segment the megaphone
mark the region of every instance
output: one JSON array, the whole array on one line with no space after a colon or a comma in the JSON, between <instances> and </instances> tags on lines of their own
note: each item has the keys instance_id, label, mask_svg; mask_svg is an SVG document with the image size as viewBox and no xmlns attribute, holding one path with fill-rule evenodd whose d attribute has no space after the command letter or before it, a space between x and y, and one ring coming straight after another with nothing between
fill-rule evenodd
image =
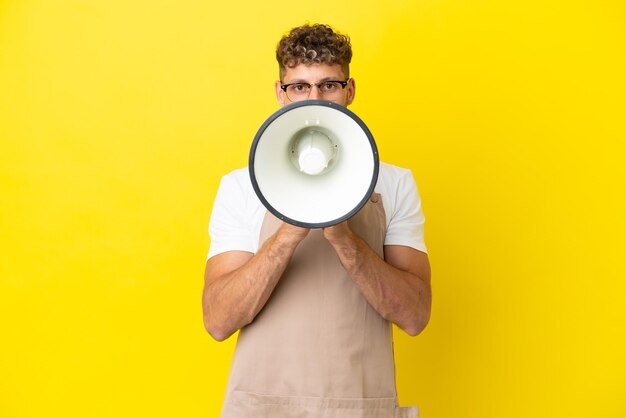
<instances>
[{"instance_id":1,"label":"megaphone","mask_svg":"<svg viewBox=\"0 0 626 418\"><path fill-rule=\"evenodd\" d=\"M347 220L363 207L373 192L378 178L379 166L378 152L373 136L363 121L348 109L335 103L317 100L307 100L289 104L272 114L262 125L255 136L249 155L249 172L254 191L268 211L280 219L293 225L309 228L325 228Z\"/></svg>"}]
</instances>

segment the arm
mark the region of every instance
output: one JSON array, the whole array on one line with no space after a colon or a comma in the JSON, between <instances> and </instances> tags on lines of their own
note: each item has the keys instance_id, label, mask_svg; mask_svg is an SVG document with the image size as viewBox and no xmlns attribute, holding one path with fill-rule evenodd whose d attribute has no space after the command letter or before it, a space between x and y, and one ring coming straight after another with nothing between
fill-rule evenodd
<instances>
[{"instance_id":1,"label":"arm","mask_svg":"<svg viewBox=\"0 0 626 418\"><path fill-rule=\"evenodd\" d=\"M244 251L230 251L213 256L206 263L204 288L202 301L204 325L213 338L219 341L223 341L239 329L250 323L266 303L279 280L300 241L305 238L309 230L292 226L285 223L263 245L256 254Z\"/></svg>"},{"instance_id":2,"label":"arm","mask_svg":"<svg viewBox=\"0 0 626 418\"><path fill-rule=\"evenodd\" d=\"M384 247L385 260L381 259L368 245L351 231L346 221L338 225L324 229L324 235L334 248L342 264L373 308L384 318L396 324L410 335L415 336L423 330L429 321L431 306L430 267L427 255L410 247L390 245Z\"/></svg>"}]
</instances>

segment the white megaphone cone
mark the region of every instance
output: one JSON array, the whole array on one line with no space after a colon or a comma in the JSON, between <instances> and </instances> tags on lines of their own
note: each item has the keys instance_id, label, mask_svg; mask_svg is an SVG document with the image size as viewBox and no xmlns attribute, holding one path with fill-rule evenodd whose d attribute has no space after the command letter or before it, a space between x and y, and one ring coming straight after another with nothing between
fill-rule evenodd
<instances>
[{"instance_id":1,"label":"white megaphone cone","mask_svg":"<svg viewBox=\"0 0 626 418\"><path fill-rule=\"evenodd\" d=\"M349 218L361 209L372 193L378 179L379 161L375 142L367 127L355 114L344 107L331 102L310 100L289 104L269 117L257 132L250 151L249 168L252 184L257 195L266 208L278 218L294 225L310 228L321 228L337 224Z\"/></svg>"}]
</instances>

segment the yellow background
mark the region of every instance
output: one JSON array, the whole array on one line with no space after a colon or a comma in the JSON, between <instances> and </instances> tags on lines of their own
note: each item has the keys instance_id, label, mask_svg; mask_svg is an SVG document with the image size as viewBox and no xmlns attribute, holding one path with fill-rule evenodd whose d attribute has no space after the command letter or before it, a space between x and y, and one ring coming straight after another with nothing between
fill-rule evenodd
<instances>
[{"instance_id":1,"label":"yellow background","mask_svg":"<svg viewBox=\"0 0 626 418\"><path fill-rule=\"evenodd\" d=\"M235 338L214 343L202 327L200 299L209 214L221 174L245 165L250 143L260 124L277 108L272 85L278 73L273 48L284 31L305 21L329 23L352 36L357 97L352 109L368 124L378 143L382 160L412 169L425 204L427 242L433 267L434 304L431 323L423 334L413 339L396 331L398 389L402 405L418 404L424 418L583 417L626 417L625 187L626 7L623 1L497 1L481 0L318 2L126 0L3 0L0 11L0 417L218 417Z\"/></svg>"}]
</instances>

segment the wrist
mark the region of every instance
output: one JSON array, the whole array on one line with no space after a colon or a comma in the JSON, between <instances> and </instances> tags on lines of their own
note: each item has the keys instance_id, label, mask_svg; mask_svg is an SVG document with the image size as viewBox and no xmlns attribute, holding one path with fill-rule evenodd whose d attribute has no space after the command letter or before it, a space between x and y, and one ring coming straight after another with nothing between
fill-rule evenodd
<instances>
[{"instance_id":1,"label":"wrist","mask_svg":"<svg viewBox=\"0 0 626 418\"><path fill-rule=\"evenodd\" d=\"M298 227L285 223L283 223L277 231L274 236L274 240L278 246L287 249L291 248L295 248L309 233L309 229Z\"/></svg>"},{"instance_id":2,"label":"wrist","mask_svg":"<svg viewBox=\"0 0 626 418\"><path fill-rule=\"evenodd\" d=\"M325 237L332 246L336 249L355 249L358 245L358 237L346 226L341 226L337 225L339 226L324 229L324 233Z\"/></svg>"}]
</instances>

